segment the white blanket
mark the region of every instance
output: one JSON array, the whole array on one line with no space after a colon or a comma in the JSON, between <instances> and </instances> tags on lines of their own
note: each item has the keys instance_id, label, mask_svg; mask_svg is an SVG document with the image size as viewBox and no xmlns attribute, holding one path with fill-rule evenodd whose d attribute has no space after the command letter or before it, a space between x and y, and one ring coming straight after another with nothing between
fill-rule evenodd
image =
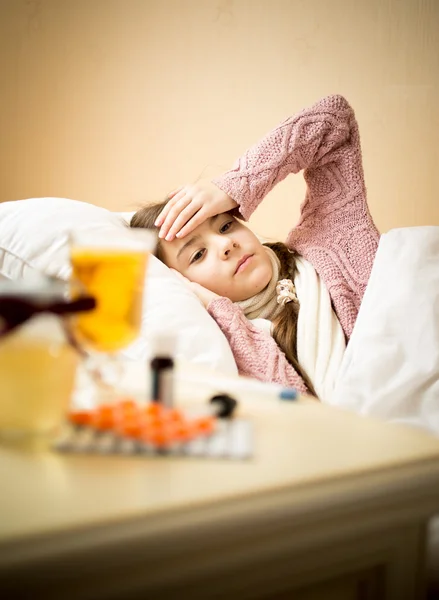
<instances>
[{"instance_id":1,"label":"white blanket","mask_svg":"<svg viewBox=\"0 0 439 600\"><path fill-rule=\"evenodd\" d=\"M439 227L417 227L392 230L382 236L368 285L350 341L347 347L335 389L329 403L365 415L369 415L425 428L439 435Z\"/></svg>"}]
</instances>

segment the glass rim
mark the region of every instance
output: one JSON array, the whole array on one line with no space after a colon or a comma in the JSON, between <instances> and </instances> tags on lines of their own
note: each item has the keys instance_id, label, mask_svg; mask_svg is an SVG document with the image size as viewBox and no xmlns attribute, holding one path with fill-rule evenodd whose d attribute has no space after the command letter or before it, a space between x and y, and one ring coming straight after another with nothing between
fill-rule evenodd
<instances>
[{"instance_id":1,"label":"glass rim","mask_svg":"<svg viewBox=\"0 0 439 600\"><path fill-rule=\"evenodd\" d=\"M68 244L72 248L109 249L146 250L154 254L158 240L158 231L153 229L122 227L95 227L91 226L88 228L78 228L72 227L67 233Z\"/></svg>"}]
</instances>

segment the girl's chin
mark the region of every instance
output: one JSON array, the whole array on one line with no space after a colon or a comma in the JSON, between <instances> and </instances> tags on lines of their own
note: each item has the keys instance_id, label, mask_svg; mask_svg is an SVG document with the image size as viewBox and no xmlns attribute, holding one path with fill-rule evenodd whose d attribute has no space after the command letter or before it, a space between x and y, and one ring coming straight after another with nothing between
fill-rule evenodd
<instances>
[{"instance_id":1,"label":"girl's chin","mask_svg":"<svg viewBox=\"0 0 439 600\"><path fill-rule=\"evenodd\" d=\"M265 274L264 278L259 278L259 280L256 284L255 286L255 290L252 295L254 295L262 291L267 287L270 282L272 277L272 273L268 274L270 275Z\"/></svg>"}]
</instances>

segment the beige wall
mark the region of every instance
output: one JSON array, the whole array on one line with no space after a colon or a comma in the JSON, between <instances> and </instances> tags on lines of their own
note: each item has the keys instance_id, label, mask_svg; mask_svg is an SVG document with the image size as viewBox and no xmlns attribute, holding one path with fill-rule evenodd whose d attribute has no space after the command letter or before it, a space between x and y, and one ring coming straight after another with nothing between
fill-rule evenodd
<instances>
[{"instance_id":1,"label":"beige wall","mask_svg":"<svg viewBox=\"0 0 439 600\"><path fill-rule=\"evenodd\" d=\"M196 178L202 171L209 176L228 167L241 152L282 119L328 93L343 93L355 108L362 134L365 171L372 213L381 231L404 225L439 224L439 0L0 0L0 160L0 200L49 195L77 198L120 211L134 209L141 201L159 199L177 185ZM301 176L282 182L252 219L253 228L266 236L284 236L296 215L304 190Z\"/></svg>"}]
</instances>

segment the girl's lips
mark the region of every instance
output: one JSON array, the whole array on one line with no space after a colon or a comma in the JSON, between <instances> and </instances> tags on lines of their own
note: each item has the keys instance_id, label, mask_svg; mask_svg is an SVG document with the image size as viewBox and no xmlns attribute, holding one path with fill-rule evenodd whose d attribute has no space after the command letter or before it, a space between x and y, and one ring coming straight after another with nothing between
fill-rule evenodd
<instances>
[{"instance_id":1,"label":"girl's lips","mask_svg":"<svg viewBox=\"0 0 439 600\"><path fill-rule=\"evenodd\" d=\"M235 269L235 274L239 273L245 269L251 261L253 257L253 255L245 255L238 263L236 270Z\"/></svg>"}]
</instances>

